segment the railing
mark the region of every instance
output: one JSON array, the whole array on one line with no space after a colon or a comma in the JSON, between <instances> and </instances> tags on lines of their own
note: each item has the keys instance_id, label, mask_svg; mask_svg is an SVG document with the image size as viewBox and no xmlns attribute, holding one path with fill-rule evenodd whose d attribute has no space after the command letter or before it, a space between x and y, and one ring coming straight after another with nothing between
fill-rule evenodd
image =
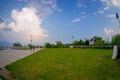
<instances>
[{"instance_id":1,"label":"railing","mask_svg":"<svg viewBox=\"0 0 120 80\"><path fill-rule=\"evenodd\" d=\"M0 50L22 50L26 48L29 48L27 47L19 47L7 46L0 46Z\"/></svg>"},{"instance_id":2,"label":"railing","mask_svg":"<svg viewBox=\"0 0 120 80\"><path fill-rule=\"evenodd\" d=\"M11 46L0 46L0 50L10 50L14 48Z\"/></svg>"}]
</instances>

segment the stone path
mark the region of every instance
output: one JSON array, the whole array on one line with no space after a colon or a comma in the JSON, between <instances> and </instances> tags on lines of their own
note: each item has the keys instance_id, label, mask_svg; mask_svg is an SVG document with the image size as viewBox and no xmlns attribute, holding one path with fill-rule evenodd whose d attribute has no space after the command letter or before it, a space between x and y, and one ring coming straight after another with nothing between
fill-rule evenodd
<instances>
[{"instance_id":1,"label":"stone path","mask_svg":"<svg viewBox=\"0 0 120 80\"><path fill-rule=\"evenodd\" d=\"M2 70L0 70L0 75L2 75L5 79L10 80L17 80L11 76L9 71L5 68L2 68ZM2 79L1 78L1 80L2 80Z\"/></svg>"},{"instance_id":2,"label":"stone path","mask_svg":"<svg viewBox=\"0 0 120 80\"><path fill-rule=\"evenodd\" d=\"M41 49L39 48L38 48L34 50L4 50L0 51L0 66L1 70L0 71L0 75L1 75L9 80L16 80L13 78L12 77L9 72L9 71L4 68L4 66L5 66L14 62L17 60L18 60L27 56ZM1 80L1 79L0 78L0 80Z\"/></svg>"}]
</instances>

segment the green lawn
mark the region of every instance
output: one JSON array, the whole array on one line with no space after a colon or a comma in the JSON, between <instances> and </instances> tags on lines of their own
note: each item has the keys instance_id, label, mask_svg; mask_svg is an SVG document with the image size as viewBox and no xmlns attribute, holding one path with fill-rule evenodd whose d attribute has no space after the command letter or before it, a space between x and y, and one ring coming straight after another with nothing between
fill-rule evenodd
<instances>
[{"instance_id":1,"label":"green lawn","mask_svg":"<svg viewBox=\"0 0 120 80\"><path fill-rule=\"evenodd\" d=\"M93 49L89 49L71 48L53 48L49 49L44 49L33 54L23 59L19 60L14 63L7 66L6 67L11 73L13 76L19 80L120 80L120 59L114 60L111 59L112 55L112 50Z\"/></svg>"},{"instance_id":2,"label":"green lawn","mask_svg":"<svg viewBox=\"0 0 120 80\"><path fill-rule=\"evenodd\" d=\"M2 76L0 75L0 80L7 80Z\"/></svg>"}]
</instances>

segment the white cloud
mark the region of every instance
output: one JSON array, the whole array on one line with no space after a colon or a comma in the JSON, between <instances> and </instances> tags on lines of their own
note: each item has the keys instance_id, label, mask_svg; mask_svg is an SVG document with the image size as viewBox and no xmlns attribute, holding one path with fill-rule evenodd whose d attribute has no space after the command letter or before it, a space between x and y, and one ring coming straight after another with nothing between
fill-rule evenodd
<instances>
[{"instance_id":1,"label":"white cloud","mask_svg":"<svg viewBox=\"0 0 120 80\"><path fill-rule=\"evenodd\" d=\"M43 5L45 5L51 7L53 9L57 9L56 0L41 0L40 4Z\"/></svg>"},{"instance_id":2,"label":"white cloud","mask_svg":"<svg viewBox=\"0 0 120 80\"><path fill-rule=\"evenodd\" d=\"M104 10L99 10L98 13L103 14L104 12Z\"/></svg>"},{"instance_id":3,"label":"white cloud","mask_svg":"<svg viewBox=\"0 0 120 80\"><path fill-rule=\"evenodd\" d=\"M15 22L11 22L9 25L9 27L12 31L10 35L11 36L15 38L15 41L19 41L23 43L30 41L30 38L29 38L31 34L33 37L33 41L36 42L36 43L41 41L42 40L43 40L49 36L46 32L46 30L41 27L42 19L41 19L37 16L37 12L35 8L24 8L20 11L18 11L14 9L15 10L12 10L11 16L14 21Z\"/></svg>"},{"instance_id":4,"label":"white cloud","mask_svg":"<svg viewBox=\"0 0 120 80\"><path fill-rule=\"evenodd\" d=\"M77 3L77 7L82 8L87 8L87 7L86 3L82 2L79 0Z\"/></svg>"},{"instance_id":5,"label":"white cloud","mask_svg":"<svg viewBox=\"0 0 120 80\"><path fill-rule=\"evenodd\" d=\"M105 11L106 11L110 9L110 6L107 6L102 9Z\"/></svg>"},{"instance_id":6,"label":"white cloud","mask_svg":"<svg viewBox=\"0 0 120 80\"><path fill-rule=\"evenodd\" d=\"M87 19L87 16L81 16L81 19Z\"/></svg>"},{"instance_id":7,"label":"white cloud","mask_svg":"<svg viewBox=\"0 0 120 80\"><path fill-rule=\"evenodd\" d=\"M105 34L108 39L108 41L111 41L113 36L117 34L118 33L114 30L109 28L104 28L104 30Z\"/></svg>"},{"instance_id":8,"label":"white cloud","mask_svg":"<svg viewBox=\"0 0 120 80\"><path fill-rule=\"evenodd\" d=\"M78 18L77 18L73 20L71 21L73 22L78 22L82 21Z\"/></svg>"},{"instance_id":9,"label":"white cloud","mask_svg":"<svg viewBox=\"0 0 120 80\"><path fill-rule=\"evenodd\" d=\"M40 1L35 0L31 0L27 6L29 7L33 7L37 9L37 14L38 12L39 17L44 18L48 16L49 14L53 13L53 9L54 10L58 11L60 9L57 7L57 3L56 5L57 1L55 0L38 0Z\"/></svg>"},{"instance_id":10,"label":"white cloud","mask_svg":"<svg viewBox=\"0 0 120 80\"><path fill-rule=\"evenodd\" d=\"M116 23L114 22L118 22L117 19L112 19L111 22Z\"/></svg>"},{"instance_id":11,"label":"white cloud","mask_svg":"<svg viewBox=\"0 0 120 80\"><path fill-rule=\"evenodd\" d=\"M87 6L83 4L79 3L78 2L77 7L87 8Z\"/></svg>"},{"instance_id":12,"label":"white cloud","mask_svg":"<svg viewBox=\"0 0 120 80\"><path fill-rule=\"evenodd\" d=\"M108 18L112 18L112 19L117 17L114 15L116 14L111 14L107 15Z\"/></svg>"},{"instance_id":13,"label":"white cloud","mask_svg":"<svg viewBox=\"0 0 120 80\"><path fill-rule=\"evenodd\" d=\"M120 0L111 0L111 3L114 5L112 6L120 7Z\"/></svg>"},{"instance_id":14,"label":"white cloud","mask_svg":"<svg viewBox=\"0 0 120 80\"><path fill-rule=\"evenodd\" d=\"M4 29L6 25L4 21L0 18L0 30Z\"/></svg>"},{"instance_id":15,"label":"white cloud","mask_svg":"<svg viewBox=\"0 0 120 80\"><path fill-rule=\"evenodd\" d=\"M93 13L93 15L96 15L97 13L102 14L109 10L110 10L111 6L111 1L109 0L100 0L100 1L102 5L102 6L98 8L98 11ZM93 2L97 1L98 0L93 0Z\"/></svg>"},{"instance_id":16,"label":"white cloud","mask_svg":"<svg viewBox=\"0 0 120 80\"><path fill-rule=\"evenodd\" d=\"M54 11L49 7L46 7L46 8L39 10L41 11L39 15L41 18L45 18L46 17Z\"/></svg>"},{"instance_id":17,"label":"white cloud","mask_svg":"<svg viewBox=\"0 0 120 80\"><path fill-rule=\"evenodd\" d=\"M5 28L6 24L3 22L4 23L0 23L0 30Z\"/></svg>"},{"instance_id":18,"label":"white cloud","mask_svg":"<svg viewBox=\"0 0 120 80\"><path fill-rule=\"evenodd\" d=\"M110 0L99 0L106 6L110 6Z\"/></svg>"},{"instance_id":19,"label":"white cloud","mask_svg":"<svg viewBox=\"0 0 120 80\"><path fill-rule=\"evenodd\" d=\"M114 14L110 14L105 17L109 18L112 23L115 22L113 23L118 22L116 18L116 15Z\"/></svg>"},{"instance_id":20,"label":"white cloud","mask_svg":"<svg viewBox=\"0 0 120 80\"><path fill-rule=\"evenodd\" d=\"M41 25L43 20L43 18L47 17L49 15L54 11L52 10L58 10L56 3L56 0L39 0L41 1L35 0L29 0L31 1L25 0L18 0L20 1L24 1L24 2L28 1L28 5L20 10L13 9L11 12L11 16L12 20L9 24L8 23L6 29L9 29L7 30L2 30L2 32L0 32L0 37L1 35L3 40L7 40L8 41L9 39L9 42L14 42L18 41L23 44L29 44L30 42L31 37L30 37L32 34L33 38L33 43L36 44L42 43L42 44L48 40L49 35L46 29L43 29Z\"/></svg>"},{"instance_id":21,"label":"white cloud","mask_svg":"<svg viewBox=\"0 0 120 80\"><path fill-rule=\"evenodd\" d=\"M108 10L112 7L120 7L120 0L99 0L103 3L104 7L103 10L106 11Z\"/></svg>"},{"instance_id":22,"label":"white cloud","mask_svg":"<svg viewBox=\"0 0 120 80\"><path fill-rule=\"evenodd\" d=\"M103 5L103 7L99 8L98 13L102 14L107 11L111 8L111 5L110 0L100 0Z\"/></svg>"},{"instance_id":23,"label":"white cloud","mask_svg":"<svg viewBox=\"0 0 120 80\"><path fill-rule=\"evenodd\" d=\"M79 22L83 20L86 20L87 18L88 17L83 15L81 16L80 16L72 20L73 23Z\"/></svg>"},{"instance_id":24,"label":"white cloud","mask_svg":"<svg viewBox=\"0 0 120 80\"><path fill-rule=\"evenodd\" d=\"M105 34L108 38L108 36L112 36L116 34L116 33L113 29L105 28L104 29Z\"/></svg>"}]
</instances>

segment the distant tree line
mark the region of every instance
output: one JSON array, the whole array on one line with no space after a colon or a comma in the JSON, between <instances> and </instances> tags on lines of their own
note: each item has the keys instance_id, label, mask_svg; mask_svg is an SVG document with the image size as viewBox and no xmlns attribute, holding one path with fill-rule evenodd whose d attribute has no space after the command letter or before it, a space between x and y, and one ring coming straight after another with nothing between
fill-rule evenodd
<instances>
[{"instance_id":1,"label":"distant tree line","mask_svg":"<svg viewBox=\"0 0 120 80\"><path fill-rule=\"evenodd\" d=\"M57 40L55 44L54 44L47 42L44 43L44 47L47 48L67 48L71 46L75 47L84 46L90 46L95 47L93 46L97 47L95 46L101 46L99 47L103 46L103 47L116 45L120 45L120 34L118 34L114 36L113 37L111 42L106 42L101 38L103 37L95 36L93 38L84 40L80 39L81 40L74 40L73 42L64 44L65 43L61 43L63 42L59 40L58 42ZM23 47L23 45L19 42L15 42L14 44L13 42L13 47ZM34 45L28 44L27 47L34 46L36 45ZM93 43L91 46L90 41L93 41Z\"/></svg>"},{"instance_id":2,"label":"distant tree line","mask_svg":"<svg viewBox=\"0 0 120 80\"><path fill-rule=\"evenodd\" d=\"M26 45L28 46L24 46L19 42L14 42L13 45L14 49L23 49L21 50L32 49L30 50L34 49L33 50L37 47L37 48L41 46L39 46L35 45L37 46L30 44Z\"/></svg>"},{"instance_id":3,"label":"distant tree line","mask_svg":"<svg viewBox=\"0 0 120 80\"><path fill-rule=\"evenodd\" d=\"M12 44L14 45L12 46L17 47L22 47L23 46L20 42L16 42Z\"/></svg>"},{"instance_id":4,"label":"distant tree line","mask_svg":"<svg viewBox=\"0 0 120 80\"><path fill-rule=\"evenodd\" d=\"M120 45L120 34L118 34L114 36L113 37L111 42L106 42L101 38L103 37L95 36L93 38L84 40L80 39L81 40L76 40L70 43L64 44L59 40L58 42L57 40L55 44L52 44L48 42L44 43L44 47L49 48L66 48L72 46L76 47L83 46L89 46L95 47L93 46L97 47L96 46L102 48L103 47L103 48L107 46ZM90 45L90 41L91 41L95 42L91 45ZM102 47L101 47L101 46L102 46Z\"/></svg>"},{"instance_id":5,"label":"distant tree line","mask_svg":"<svg viewBox=\"0 0 120 80\"><path fill-rule=\"evenodd\" d=\"M45 48L63 48L68 47L72 44L64 44L60 41L56 41L56 44L52 44L48 42L47 41L44 45Z\"/></svg>"}]
</instances>

